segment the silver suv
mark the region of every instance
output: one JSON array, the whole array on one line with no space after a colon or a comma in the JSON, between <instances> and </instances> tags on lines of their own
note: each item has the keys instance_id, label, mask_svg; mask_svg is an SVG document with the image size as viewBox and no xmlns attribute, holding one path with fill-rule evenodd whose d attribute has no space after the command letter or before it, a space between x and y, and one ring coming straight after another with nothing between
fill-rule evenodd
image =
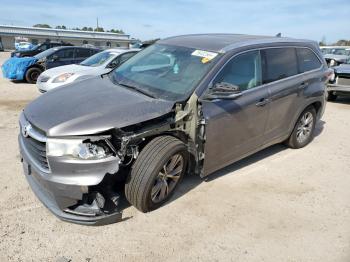
<instances>
[{"instance_id":1,"label":"silver suv","mask_svg":"<svg viewBox=\"0 0 350 262\"><path fill-rule=\"evenodd\" d=\"M226 34L205 34L173 37L161 40L140 52L110 73L59 88L39 97L27 106L20 118L21 133L19 140L25 175L35 194L55 215L64 220L84 224L102 224L114 222L121 218L119 203L120 186L124 187L126 199L140 211L147 212L157 208L169 199L186 173L193 173L204 177L234 162L271 145L284 142L291 148L302 148L312 140L316 122L321 118L325 107L325 83L331 74L316 43L311 41L285 38Z\"/></svg>"}]
</instances>

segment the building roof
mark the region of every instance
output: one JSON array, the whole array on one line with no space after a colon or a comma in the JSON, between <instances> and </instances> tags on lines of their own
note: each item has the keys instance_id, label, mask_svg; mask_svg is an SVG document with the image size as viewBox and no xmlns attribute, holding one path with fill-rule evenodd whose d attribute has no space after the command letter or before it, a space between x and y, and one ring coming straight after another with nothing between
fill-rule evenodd
<instances>
[{"instance_id":1,"label":"building roof","mask_svg":"<svg viewBox=\"0 0 350 262\"><path fill-rule=\"evenodd\" d=\"M166 38L158 41L157 43L188 47L210 51L219 52L225 52L243 45L249 45L269 43L281 43L286 42L290 43L294 42L312 42L314 41L288 38L283 37L261 36L253 35L231 34L193 34L191 35L184 35Z\"/></svg>"},{"instance_id":2,"label":"building roof","mask_svg":"<svg viewBox=\"0 0 350 262\"><path fill-rule=\"evenodd\" d=\"M0 25L0 35L24 36L50 37L61 38L68 38L93 39L102 40L100 39L106 40L129 41L129 35L125 34L114 33L108 32L97 32L87 31L73 30L57 29L45 28L29 27L25 27L5 25Z\"/></svg>"}]
</instances>

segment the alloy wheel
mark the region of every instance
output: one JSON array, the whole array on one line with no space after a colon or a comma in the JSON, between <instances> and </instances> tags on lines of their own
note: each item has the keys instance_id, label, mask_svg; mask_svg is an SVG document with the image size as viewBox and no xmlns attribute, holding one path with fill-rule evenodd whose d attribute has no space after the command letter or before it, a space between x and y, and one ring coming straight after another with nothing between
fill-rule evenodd
<instances>
[{"instance_id":1,"label":"alloy wheel","mask_svg":"<svg viewBox=\"0 0 350 262\"><path fill-rule=\"evenodd\" d=\"M313 128L314 118L312 113L310 112L306 112L302 117L300 120L298 125L296 134L297 140L300 144L303 144L310 136Z\"/></svg>"},{"instance_id":2,"label":"alloy wheel","mask_svg":"<svg viewBox=\"0 0 350 262\"><path fill-rule=\"evenodd\" d=\"M153 203L158 203L162 201L167 198L167 197L173 190L179 181L184 168L184 160L183 155L179 153L170 157L170 159L164 164L162 168L159 172L156 178L153 186L151 192L151 198Z\"/></svg>"}]
</instances>

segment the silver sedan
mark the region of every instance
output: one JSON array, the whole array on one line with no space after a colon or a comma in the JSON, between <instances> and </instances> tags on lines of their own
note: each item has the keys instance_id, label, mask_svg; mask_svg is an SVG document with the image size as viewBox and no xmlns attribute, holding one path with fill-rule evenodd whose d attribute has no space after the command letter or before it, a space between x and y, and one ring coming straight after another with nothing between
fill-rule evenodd
<instances>
[{"instance_id":1,"label":"silver sedan","mask_svg":"<svg viewBox=\"0 0 350 262\"><path fill-rule=\"evenodd\" d=\"M79 64L76 64L61 66L44 71L39 77L37 81L37 86L40 92L43 93L63 85L82 80L95 76L104 74L108 73L112 70L120 65L139 51L141 49L109 49L102 52L96 54L88 58Z\"/></svg>"}]
</instances>

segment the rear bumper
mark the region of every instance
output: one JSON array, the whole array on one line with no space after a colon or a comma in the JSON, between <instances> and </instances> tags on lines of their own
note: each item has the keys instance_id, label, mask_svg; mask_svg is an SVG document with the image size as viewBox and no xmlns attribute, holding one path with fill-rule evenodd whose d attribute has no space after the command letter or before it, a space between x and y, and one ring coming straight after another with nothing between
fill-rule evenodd
<instances>
[{"instance_id":1,"label":"rear bumper","mask_svg":"<svg viewBox=\"0 0 350 262\"><path fill-rule=\"evenodd\" d=\"M349 94L350 96L350 86L346 85L329 84L328 83L327 90L327 91L331 91L341 94Z\"/></svg>"},{"instance_id":2,"label":"rear bumper","mask_svg":"<svg viewBox=\"0 0 350 262\"><path fill-rule=\"evenodd\" d=\"M114 211L116 212L105 213L101 212L97 214L89 213L76 213L69 208L79 203L83 199L83 195L88 192L88 185L84 186L64 183L64 178L62 183L56 181L52 181L51 177L55 175L51 173L46 173L40 170L32 160L22 141L21 136L19 136L19 143L22 163L25 176L31 188L39 200L57 217L62 220L74 223L86 225L104 225L117 222L121 220L122 216L121 212Z\"/></svg>"}]
</instances>

